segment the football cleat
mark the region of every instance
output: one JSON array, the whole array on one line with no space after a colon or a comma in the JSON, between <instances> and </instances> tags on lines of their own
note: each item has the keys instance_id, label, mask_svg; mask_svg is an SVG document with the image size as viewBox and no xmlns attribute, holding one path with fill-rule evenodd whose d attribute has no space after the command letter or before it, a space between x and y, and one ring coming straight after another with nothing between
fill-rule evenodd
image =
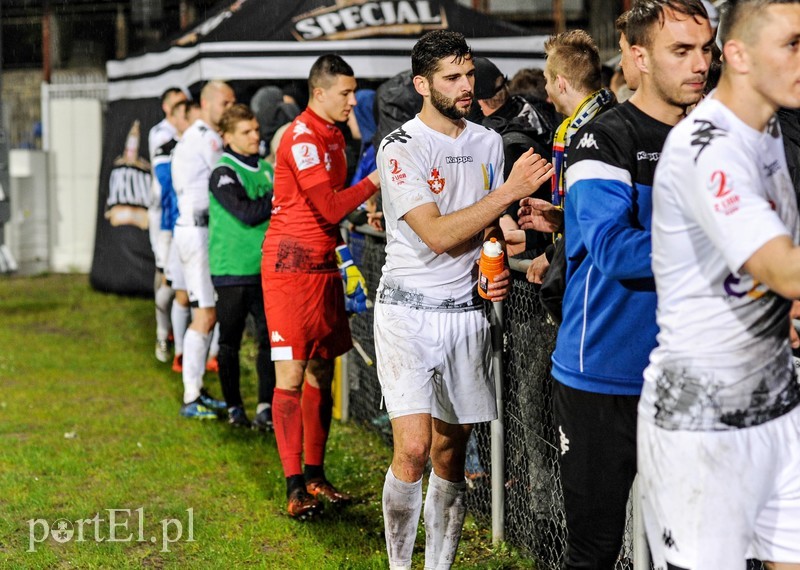
<instances>
[{"instance_id":1,"label":"football cleat","mask_svg":"<svg viewBox=\"0 0 800 570\"><path fill-rule=\"evenodd\" d=\"M225 402L214 398L207 392L205 388L200 389L200 395L199 399L202 403L206 407L214 410L221 411L227 410L227 406Z\"/></svg>"},{"instance_id":2,"label":"football cleat","mask_svg":"<svg viewBox=\"0 0 800 570\"><path fill-rule=\"evenodd\" d=\"M306 487L308 494L318 499L321 498L333 504L345 505L352 501L352 496L337 490L330 482L325 479L314 479L307 482Z\"/></svg>"},{"instance_id":3,"label":"football cleat","mask_svg":"<svg viewBox=\"0 0 800 570\"><path fill-rule=\"evenodd\" d=\"M180 413L183 417L202 420L215 419L218 417L215 411L207 407L201 402L200 397L198 399L181 407Z\"/></svg>"},{"instance_id":4,"label":"football cleat","mask_svg":"<svg viewBox=\"0 0 800 570\"><path fill-rule=\"evenodd\" d=\"M177 373L182 373L183 368L182 367L182 361L183 355L181 354L176 354L174 357L172 365L172 371L173 371Z\"/></svg>"},{"instance_id":5,"label":"football cleat","mask_svg":"<svg viewBox=\"0 0 800 570\"><path fill-rule=\"evenodd\" d=\"M169 346L167 340L157 340L155 344L155 358L159 361L165 363L169 362Z\"/></svg>"},{"instance_id":6,"label":"football cleat","mask_svg":"<svg viewBox=\"0 0 800 570\"><path fill-rule=\"evenodd\" d=\"M322 513L323 509L323 505L317 499L306 492L302 489L297 489L289 496L287 512L290 516L299 520L305 520L316 516Z\"/></svg>"},{"instance_id":7,"label":"football cleat","mask_svg":"<svg viewBox=\"0 0 800 570\"><path fill-rule=\"evenodd\" d=\"M264 432L269 432L274 431L274 427L272 417L271 407L267 407L255 416L252 425L253 429Z\"/></svg>"},{"instance_id":8,"label":"football cleat","mask_svg":"<svg viewBox=\"0 0 800 570\"><path fill-rule=\"evenodd\" d=\"M242 407L239 406L228 409L228 424L234 427L241 427L249 429L251 427L251 423Z\"/></svg>"}]
</instances>

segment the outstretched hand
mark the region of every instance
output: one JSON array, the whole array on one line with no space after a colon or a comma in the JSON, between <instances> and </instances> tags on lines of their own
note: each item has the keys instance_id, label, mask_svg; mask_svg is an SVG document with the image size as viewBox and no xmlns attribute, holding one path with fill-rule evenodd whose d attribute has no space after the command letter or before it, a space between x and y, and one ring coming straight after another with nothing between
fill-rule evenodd
<instances>
[{"instance_id":1,"label":"outstretched hand","mask_svg":"<svg viewBox=\"0 0 800 570\"><path fill-rule=\"evenodd\" d=\"M551 178L553 169L552 165L538 154L534 153L533 149L531 148L520 156L515 162L506 182L509 189L514 195L516 200L529 196L534 193L545 183Z\"/></svg>"},{"instance_id":2,"label":"outstretched hand","mask_svg":"<svg viewBox=\"0 0 800 570\"><path fill-rule=\"evenodd\" d=\"M542 232L550 233L558 231L563 223L563 211L547 201L535 198L527 197L520 200L520 208L518 212L518 220L519 224L522 229L530 229Z\"/></svg>"}]
</instances>

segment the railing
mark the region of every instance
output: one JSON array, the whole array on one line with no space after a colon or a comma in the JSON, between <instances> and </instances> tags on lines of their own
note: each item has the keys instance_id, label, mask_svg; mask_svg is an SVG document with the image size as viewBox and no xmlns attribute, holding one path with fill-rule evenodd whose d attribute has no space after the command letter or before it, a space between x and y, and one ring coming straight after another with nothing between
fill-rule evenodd
<instances>
[{"instance_id":1,"label":"railing","mask_svg":"<svg viewBox=\"0 0 800 570\"><path fill-rule=\"evenodd\" d=\"M550 356L555 345L557 328L547 317L539 302L537 288L526 281L524 273L525 266L511 259L513 290L503 305L502 355L503 360L501 440L494 439L495 449L493 454L490 423L478 425L469 447L467 465L469 490L468 504L473 515L487 523L494 520L493 534L530 554L537 562L537 569L560 569L566 542L565 518L558 463L558 441L552 415ZM375 360L372 324L372 310L351 319L352 334L368 357L364 359L354 351L349 355L346 376L349 380L349 418L381 433L387 442L391 442L391 428L385 411L380 409L381 395L374 365L367 364L366 359ZM360 227L350 235L351 250L365 278L373 301L384 261L385 238L383 233ZM629 504L628 529L616 569L633 568L632 504ZM492 457L504 457L502 469L497 465L492 466ZM496 472L504 473L499 482ZM502 500L498 505L498 487Z\"/></svg>"}]
</instances>

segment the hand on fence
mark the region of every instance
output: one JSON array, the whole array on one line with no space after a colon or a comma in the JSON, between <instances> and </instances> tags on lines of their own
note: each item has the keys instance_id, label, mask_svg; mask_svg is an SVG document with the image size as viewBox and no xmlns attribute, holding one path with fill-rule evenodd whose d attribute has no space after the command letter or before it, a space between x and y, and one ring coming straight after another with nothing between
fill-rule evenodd
<instances>
[{"instance_id":1,"label":"hand on fence","mask_svg":"<svg viewBox=\"0 0 800 570\"><path fill-rule=\"evenodd\" d=\"M542 284L545 275L550 265L549 261L547 259L545 254L542 254L532 260L526 272L526 277L529 282L537 284Z\"/></svg>"},{"instance_id":2,"label":"hand on fence","mask_svg":"<svg viewBox=\"0 0 800 570\"><path fill-rule=\"evenodd\" d=\"M365 280L361 272L354 263L348 246L343 244L336 248L336 252L337 264L344 283L345 295L345 307L347 312L352 313L364 313L367 309L367 288Z\"/></svg>"}]
</instances>

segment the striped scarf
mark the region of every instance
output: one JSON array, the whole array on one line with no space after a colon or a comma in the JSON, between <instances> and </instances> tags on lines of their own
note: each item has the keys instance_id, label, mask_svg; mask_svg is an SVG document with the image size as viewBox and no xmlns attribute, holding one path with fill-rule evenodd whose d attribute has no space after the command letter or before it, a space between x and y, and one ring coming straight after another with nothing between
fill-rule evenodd
<instances>
[{"instance_id":1,"label":"striped scarf","mask_svg":"<svg viewBox=\"0 0 800 570\"><path fill-rule=\"evenodd\" d=\"M562 207L566 188L565 181L567 150L574 134L601 111L613 105L615 101L613 93L607 89L603 88L587 96L580 104L574 113L562 122L555 132L553 146L553 154L552 201L555 206Z\"/></svg>"}]
</instances>

